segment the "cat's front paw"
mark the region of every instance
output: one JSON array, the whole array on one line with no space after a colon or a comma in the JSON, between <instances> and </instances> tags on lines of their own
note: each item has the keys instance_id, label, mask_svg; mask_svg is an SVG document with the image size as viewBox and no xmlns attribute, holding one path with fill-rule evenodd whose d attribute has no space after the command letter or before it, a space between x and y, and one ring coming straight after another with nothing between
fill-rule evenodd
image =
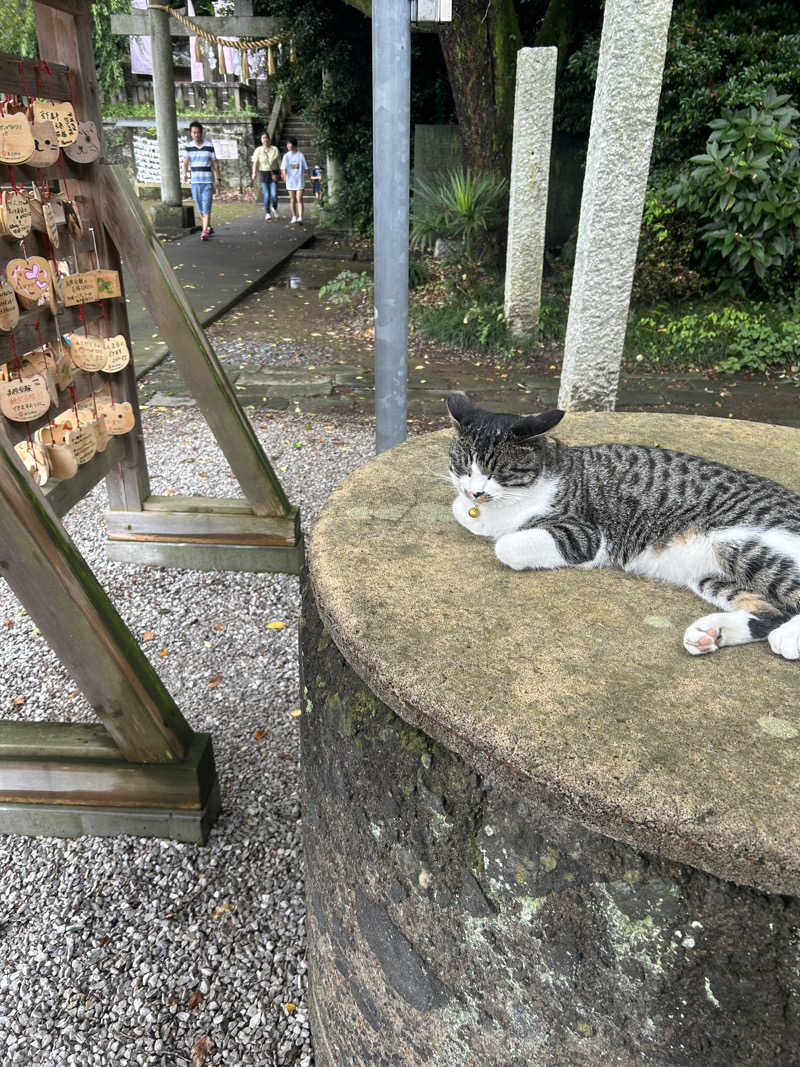
<instances>
[{"instance_id":1,"label":"cat's front paw","mask_svg":"<svg viewBox=\"0 0 800 1067\"><path fill-rule=\"evenodd\" d=\"M528 529L504 535L497 539L495 546L496 556L501 562L515 570L534 569L553 569L567 565L552 536L548 531L540 529Z\"/></svg>"},{"instance_id":2,"label":"cat's front paw","mask_svg":"<svg viewBox=\"0 0 800 1067\"><path fill-rule=\"evenodd\" d=\"M778 655L790 660L800 660L800 614L779 626L768 634L768 640L771 650Z\"/></svg>"},{"instance_id":3,"label":"cat's front paw","mask_svg":"<svg viewBox=\"0 0 800 1067\"><path fill-rule=\"evenodd\" d=\"M700 655L716 651L721 647L719 643L720 636L720 630L718 626L708 622L711 616L706 619L698 619L686 629L683 638L684 647L690 654Z\"/></svg>"}]
</instances>

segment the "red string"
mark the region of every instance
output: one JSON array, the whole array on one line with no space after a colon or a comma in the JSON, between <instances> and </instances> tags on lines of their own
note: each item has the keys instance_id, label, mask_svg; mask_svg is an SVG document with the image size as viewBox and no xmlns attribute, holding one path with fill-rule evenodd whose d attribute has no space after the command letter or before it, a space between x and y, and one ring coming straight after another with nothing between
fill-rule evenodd
<instances>
[{"instance_id":1,"label":"red string","mask_svg":"<svg viewBox=\"0 0 800 1067\"><path fill-rule=\"evenodd\" d=\"M86 337L89 336L87 323L85 313L85 307L82 303L80 306L79 304L78 315L79 319L83 325Z\"/></svg>"},{"instance_id":2,"label":"red string","mask_svg":"<svg viewBox=\"0 0 800 1067\"><path fill-rule=\"evenodd\" d=\"M26 98L28 95L25 78L24 65L23 60L19 59L18 63L18 67L20 76L22 82L23 94Z\"/></svg>"},{"instance_id":3,"label":"red string","mask_svg":"<svg viewBox=\"0 0 800 1067\"><path fill-rule=\"evenodd\" d=\"M61 156L60 152L57 160L61 171L65 195L67 200L71 199L69 195L66 179L65 168Z\"/></svg>"},{"instance_id":4,"label":"red string","mask_svg":"<svg viewBox=\"0 0 800 1067\"><path fill-rule=\"evenodd\" d=\"M95 420L98 416L98 410L96 401L96 397L93 378L93 373L90 373L89 376L91 395L93 405Z\"/></svg>"},{"instance_id":5,"label":"red string","mask_svg":"<svg viewBox=\"0 0 800 1067\"><path fill-rule=\"evenodd\" d=\"M18 188L16 184L14 171L13 167L9 166L8 171L9 169L9 175L13 191L18 193Z\"/></svg>"},{"instance_id":6,"label":"red string","mask_svg":"<svg viewBox=\"0 0 800 1067\"><path fill-rule=\"evenodd\" d=\"M44 348L44 342L41 335L40 324L37 320L34 326L35 329L39 338L40 347Z\"/></svg>"},{"instance_id":7,"label":"red string","mask_svg":"<svg viewBox=\"0 0 800 1067\"><path fill-rule=\"evenodd\" d=\"M69 69L66 73L70 89L70 93L71 101L73 108L73 112L75 109L75 104L74 89L72 73Z\"/></svg>"},{"instance_id":8,"label":"red string","mask_svg":"<svg viewBox=\"0 0 800 1067\"><path fill-rule=\"evenodd\" d=\"M76 420L76 429L80 425L77 404L77 399L76 392L74 384L70 384L69 388L72 401L73 410L75 414Z\"/></svg>"},{"instance_id":9,"label":"red string","mask_svg":"<svg viewBox=\"0 0 800 1067\"><path fill-rule=\"evenodd\" d=\"M16 366L19 380L22 381L21 366L21 362L17 350L14 332L12 330L9 335L9 340Z\"/></svg>"},{"instance_id":10,"label":"red string","mask_svg":"<svg viewBox=\"0 0 800 1067\"><path fill-rule=\"evenodd\" d=\"M41 96L41 64L36 64L35 69L36 91L36 96L39 97Z\"/></svg>"},{"instance_id":11,"label":"red string","mask_svg":"<svg viewBox=\"0 0 800 1067\"><path fill-rule=\"evenodd\" d=\"M47 62L43 59L42 65L46 75L47 79L48 91L51 105L54 103L52 93L52 88L50 80L50 70Z\"/></svg>"}]
</instances>

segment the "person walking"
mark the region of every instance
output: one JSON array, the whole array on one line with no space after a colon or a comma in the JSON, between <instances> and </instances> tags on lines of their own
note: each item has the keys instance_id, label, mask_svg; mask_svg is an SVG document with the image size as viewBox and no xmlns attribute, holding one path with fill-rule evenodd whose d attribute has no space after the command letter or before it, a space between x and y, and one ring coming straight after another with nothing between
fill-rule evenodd
<instances>
[{"instance_id":1,"label":"person walking","mask_svg":"<svg viewBox=\"0 0 800 1067\"><path fill-rule=\"evenodd\" d=\"M262 188L264 201L265 221L279 218L277 207L277 182L280 175L280 155L278 147L272 145L268 134L265 130L261 135L261 143L254 151L252 157L252 180L256 181L257 174Z\"/></svg>"},{"instance_id":2,"label":"person walking","mask_svg":"<svg viewBox=\"0 0 800 1067\"><path fill-rule=\"evenodd\" d=\"M303 194L308 166L303 153L297 150L297 140L290 137L287 141L287 150L283 157L281 164L282 177L289 195L292 214L291 223L303 224Z\"/></svg>"},{"instance_id":3,"label":"person walking","mask_svg":"<svg viewBox=\"0 0 800 1067\"><path fill-rule=\"evenodd\" d=\"M192 196L201 218L202 227L201 240L207 240L214 232L211 222L211 213L213 192L219 189L221 178L213 144L204 138L202 123L195 120L190 125L190 142L184 145L183 174L183 181L186 182L191 171L191 186Z\"/></svg>"}]
</instances>

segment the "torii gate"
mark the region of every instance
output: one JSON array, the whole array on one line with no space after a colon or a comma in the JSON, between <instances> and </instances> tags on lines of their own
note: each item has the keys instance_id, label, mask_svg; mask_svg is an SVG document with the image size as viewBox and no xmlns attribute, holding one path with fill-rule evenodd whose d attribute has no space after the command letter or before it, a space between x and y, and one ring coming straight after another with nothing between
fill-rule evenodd
<instances>
[{"instance_id":1,"label":"torii gate","mask_svg":"<svg viewBox=\"0 0 800 1067\"><path fill-rule=\"evenodd\" d=\"M160 159L161 181L161 197L166 212L175 216L177 229L181 226L181 189L177 137L177 122L171 37L191 37L192 31L169 13L166 1L157 6L152 3L147 12L111 15L111 30L113 34L128 36L150 36L152 40L154 107ZM234 16L196 17L190 21L197 27L215 35L264 39L275 37L282 32L283 23L278 19L252 16L252 0L235 0Z\"/></svg>"}]
</instances>

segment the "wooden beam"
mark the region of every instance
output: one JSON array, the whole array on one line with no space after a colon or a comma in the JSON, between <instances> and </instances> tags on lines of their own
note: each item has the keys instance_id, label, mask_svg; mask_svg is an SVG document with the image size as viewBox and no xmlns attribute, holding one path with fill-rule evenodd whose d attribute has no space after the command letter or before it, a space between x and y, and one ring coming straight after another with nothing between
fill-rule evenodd
<instances>
[{"instance_id":1,"label":"wooden beam","mask_svg":"<svg viewBox=\"0 0 800 1067\"><path fill-rule=\"evenodd\" d=\"M119 750L104 727L98 724L55 723L51 722L20 722L5 720L0 722L0 761L30 757L33 752L40 760L112 760L119 759Z\"/></svg>"},{"instance_id":2,"label":"wooden beam","mask_svg":"<svg viewBox=\"0 0 800 1067\"><path fill-rule=\"evenodd\" d=\"M55 62L73 70L72 84L75 110L82 120L89 120L95 123L98 133L102 134L102 119L100 94L94 64L89 3L84 0L34 0L33 6L40 57L49 63Z\"/></svg>"},{"instance_id":3,"label":"wooden beam","mask_svg":"<svg viewBox=\"0 0 800 1067\"><path fill-rule=\"evenodd\" d=\"M0 571L86 696L95 713L113 737L125 759L136 762L170 763L182 758L192 740L192 732L168 692L45 499L33 485L10 444L4 429L0 426Z\"/></svg>"},{"instance_id":4,"label":"wooden beam","mask_svg":"<svg viewBox=\"0 0 800 1067\"><path fill-rule=\"evenodd\" d=\"M229 381L153 231L150 223L123 167L99 166L101 203L105 226L125 262L189 389L211 429L255 515L288 516L291 506Z\"/></svg>"},{"instance_id":5,"label":"wooden beam","mask_svg":"<svg viewBox=\"0 0 800 1067\"><path fill-rule=\"evenodd\" d=\"M21 59L17 56L0 52L0 84L7 93L29 97L35 95L37 84L36 68L38 61L34 59ZM42 83L42 91L47 90L48 98L59 101L71 100L71 93L67 73L67 68L54 62L49 64L49 81ZM20 71L20 61L23 66Z\"/></svg>"},{"instance_id":6,"label":"wooden beam","mask_svg":"<svg viewBox=\"0 0 800 1067\"><path fill-rule=\"evenodd\" d=\"M268 17L208 16L196 16L191 19L197 26L219 37L227 38L240 37L255 39L264 39L276 36L284 32L286 25L282 20ZM111 15L111 31L113 35L128 36L148 36L150 32L149 14L145 13L139 14L122 14ZM192 32L174 18L169 18L170 37L186 37L193 36Z\"/></svg>"},{"instance_id":7,"label":"wooden beam","mask_svg":"<svg viewBox=\"0 0 800 1067\"><path fill-rule=\"evenodd\" d=\"M301 574L305 564L304 547L301 539L294 547L273 546L233 545L214 543L163 543L155 541L130 541L108 540L107 553L109 559L116 562L209 571L231 571L259 573Z\"/></svg>"},{"instance_id":8,"label":"wooden beam","mask_svg":"<svg viewBox=\"0 0 800 1067\"><path fill-rule=\"evenodd\" d=\"M56 514L60 517L66 514L77 503L102 479L124 461L125 453L125 437L111 437L104 452L95 455L90 462L80 467L74 477L65 481L50 481L41 489Z\"/></svg>"},{"instance_id":9,"label":"wooden beam","mask_svg":"<svg viewBox=\"0 0 800 1067\"><path fill-rule=\"evenodd\" d=\"M105 514L109 539L116 541L133 541L184 542L195 543L294 546L299 538L299 512L295 508L287 517L255 516L244 501L219 501L209 498L152 497L144 502L143 510L138 512L109 511Z\"/></svg>"}]
</instances>

